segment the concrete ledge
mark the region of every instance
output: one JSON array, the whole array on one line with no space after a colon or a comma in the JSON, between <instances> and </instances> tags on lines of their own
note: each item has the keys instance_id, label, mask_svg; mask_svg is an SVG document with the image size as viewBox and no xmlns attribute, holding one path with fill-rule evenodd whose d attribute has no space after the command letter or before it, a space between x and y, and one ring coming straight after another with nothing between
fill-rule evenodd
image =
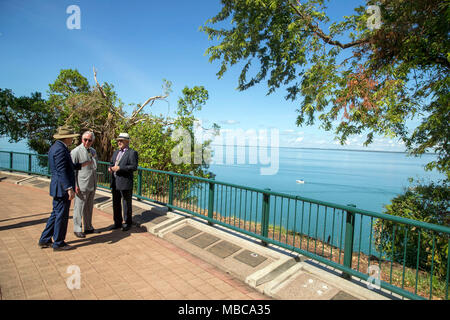
<instances>
[{"instance_id":1,"label":"concrete ledge","mask_svg":"<svg viewBox=\"0 0 450 320\"><path fill-rule=\"evenodd\" d=\"M172 224L167 226L168 227L161 228L156 232L153 234L161 238L165 238L165 235L173 231L179 227L186 224L186 221L187 217L183 217L183 219L173 223Z\"/></svg>"},{"instance_id":2,"label":"concrete ledge","mask_svg":"<svg viewBox=\"0 0 450 320\"><path fill-rule=\"evenodd\" d=\"M154 235L158 235L159 232L173 225L177 224L177 223L186 219L185 217L173 216L169 218L169 220L163 222L155 225L150 222L145 223L140 226L146 228L147 232L154 234Z\"/></svg>"},{"instance_id":3,"label":"concrete ledge","mask_svg":"<svg viewBox=\"0 0 450 320\"><path fill-rule=\"evenodd\" d=\"M340 297L346 297L350 299L367 300L388 300L390 299L378 293L363 286L360 286L331 273L313 266L304 261L295 265L265 285L261 292L267 295L279 299L323 299L327 300L332 299L343 299Z\"/></svg>"},{"instance_id":4,"label":"concrete ledge","mask_svg":"<svg viewBox=\"0 0 450 320\"><path fill-rule=\"evenodd\" d=\"M272 280L264 286L261 291L265 294L272 297L276 295L276 292L279 287L284 284L293 276L302 270L302 263L296 263Z\"/></svg>"},{"instance_id":5,"label":"concrete ledge","mask_svg":"<svg viewBox=\"0 0 450 320\"><path fill-rule=\"evenodd\" d=\"M315 275L328 282L336 286L361 299L366 300L390 300L390 299L378 293L373 290L371 290L366 287L360 286L350 281L344 279L331 273L313 266L307 263L302 263L302 270L311 274Z\"/></svg>"},{"instance_id":6,"label":"concrete ledge","mask_svg":"<svg viewBox=\"0 0 450 320\"><path fill-rule=\"evenodd\" d=\"M280 275L285 273L289 269L297 263L296 259L291 257L283 257L262 269L257 271L246 278L245 281L248 285L255 288L272 280Z\"/></svg>"},{"instance_id":7,"label":"concrete ledge","mask_svg":"<svg viewBox=\"0 0 450 320\"><path fill-rule=\"evenodd\" d=\"M272 249L261 245L258 239L243 235L216 225L211 226L206 222L191 216L176 222L160 230L156 235L166 240L233 276L259 291L262 292L258 287L270 281L290 268L304 257L300 257L278 252ZM220 257L212 253L211 249L217 245L219 245L221 241L225 241L239 247L237 251L226 257ZM247 251L250 251L265 258L265 260L257 265L252 266L245 263L234 257L236 257ZM220 239L216 242L203 248L199 248L190 241L205 234L209 234ZM174 233L172 233L186 226L190 226L200 231L200 233L187 239L184 239Z\"/></svg>"},{"instance_id":8,"label":"concrete ledge","mask_svg":"<svg viewBox=\"0 0 450 320\"><path fill-rule=\"evenodd\" d=\"M22 179L15 182L15 184L20 185L23 183L28 181L29 180L33 180L38 177L34 176L29 176L27 177L26 177Z\"/></svg>"},{"instance_id":9,"label":"concrete ledge","mask_svg":"<svg viewBox=\"0 0 450 320\"><path fill-rule=\"evenodd\" d=\"M156 213L161 214L166 214L169 212L167 207L153 203L150 203L144 200L139 201L137 198L133 197L133 206L135 206L146 210L150 209Z\"/></svg>"}]
</instances>

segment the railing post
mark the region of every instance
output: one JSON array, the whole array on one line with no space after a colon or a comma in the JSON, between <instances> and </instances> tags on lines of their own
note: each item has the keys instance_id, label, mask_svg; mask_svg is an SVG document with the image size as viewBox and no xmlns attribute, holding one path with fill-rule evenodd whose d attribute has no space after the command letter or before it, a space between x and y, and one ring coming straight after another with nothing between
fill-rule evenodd
<instances>
[{"instance_id":1,"label":"railing post","mask_svg":"<svg viewBox=\"0 0 450 320\"><path fill-rule=\"evenodd\" d=\"M13 152L9 152L10 154L10 172L14 171L12 170L13 168Z\"/></svg>"},{"instance_id":2,"label":"railing post","mask_svg":"<svg viewBox=\"0 0 450 320\"><path fill-rule=\"evenodd\" d=\"M347 211L346 218L345 240L344 247L344 266L351 269L352 261L353 247L354 233L355 217L355 213ZM351 275L343 271L342 277L349 280L351 279ZM353 204L349 204L346 206L353 207L357 207Z\"/></svg>"},{"instance_id":3,"label":"railing post","mask_svg":"<svg viewBox=\"0 0 450 320\"><path fill-rule=\"evenodd\" d=\"M169 195L168 204L173 205L173 197L174 181L173 181L174 179L172 175L169 175ZM168 207L168 211L172 211L174 210L170 207Z\"/></svg>"},{"instance_id":4,"label":"railing post","mask_svg":"<svg viewBox=\"0 0 450 320\"><path fill-rule=\"evenodd\" d=\"M32 167L32 154L28 154L28 174L31 175Z\"/></svg>"},{"instance_id":5,"label":"railing post","mask_svg":"<svg viewBox=\"0 0 450 320\"><path fill-rule=\"evenodd\" d=\"M208 207L208 218L213 219L214 201L214 183L210 182L209 183L209 188ZM209 226L214 224L210 221L208 221Z\"/></svg>"},{"instance_id":6,"label":"railing post","mask_svg":"<svg viewBox=\"0 0 450 320\"><path fill-rule=\"evenodd\" d=\"M140 197L142 196L142 170L140 169L138 169L138 178L137 193L139 197L137 199L138 201L142 201Z\"/></svg>"},{"instance_id":7,"label":"railing post","mask_svg":"<svg viewBox=\"0 0 450 320\"><path fill-rule=\"evenodd\" d=\"M264 237L268 237L269 222L270 202L270 195L266 193L263 193L262 215L261 228L261 235ZM263 246L267 246L268 243L266 241L262 241ZM267 188L265 190L269 191L272 189Z\"/></svg>"}]
</instances>

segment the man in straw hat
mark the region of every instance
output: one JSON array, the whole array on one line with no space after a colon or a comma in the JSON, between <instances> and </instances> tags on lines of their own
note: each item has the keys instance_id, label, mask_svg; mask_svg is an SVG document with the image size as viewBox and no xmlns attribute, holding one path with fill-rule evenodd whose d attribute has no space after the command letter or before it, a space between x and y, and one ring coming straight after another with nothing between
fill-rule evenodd
<instances>
[{"instance_id":1,"label":"man in straw hat","mask_svg":"<svg viewBox=\"0 0 450 320\"><path fill-rule=\"evenodd\" d=\"M50 194L53 198L53 209L44 230L41 235L38 245L43 248L52 246L54 251L67 250L73 248L64 242L66 235L71 201L75 196L75 179L74 170L79 170L82 166L89 165L89 161L82 164L73 164L68 148L73 142L73 138L78 137L80 134L75 134L71 128L67 126L58 127L57 133L53 136L56 140L49 150L48 157L49 165L51 172Z\"/></svg>"},{"instance_id":2,"label":"man in straw hat","mask_svg":"<svg viewBox=\"0 0 450 320\"><path fill-rule=\"evenodd\" d=\"M117 229L122 227L122 231L126 231L131 228L132 220L132 202L133 180L133 172L137 170L138 162L138 153L129 147L130 138L127 133L121 133L117 139L119 149L114 152L108 170L111 174L111 185L113 204L113 209L114 225L110 229ZM122 208L123 210L123 220L122 218ZM122 225L122 221L126 222Z\"/></svg>"}]
</instances>

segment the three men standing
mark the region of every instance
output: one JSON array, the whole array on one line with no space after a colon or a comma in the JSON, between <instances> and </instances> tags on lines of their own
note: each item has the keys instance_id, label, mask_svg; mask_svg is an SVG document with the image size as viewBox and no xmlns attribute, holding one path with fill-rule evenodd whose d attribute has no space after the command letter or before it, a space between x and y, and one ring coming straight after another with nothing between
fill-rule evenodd
<instances>
[{"instance_id":1,"label":"three men standing","mask_svg":"<svg viewBox=\"0 0 450 320\"><path fill-rule=\"evenodd\" d=\"M74 211L74 232L77 237L84 238L86 233L97 233L92 224L93 201L97 184L97 177L96 173L97 163L96 151L91 146L95 137L93 132L87 131L82 136L82 144L77 147L70 153L68 148L73 142L73 138L80 136L74 133L72 129L67 126L61 126L53 137L57 140L51 147L48 154L48 161L51 172L50 194L53 198L53 209L38 243L41 248L53 247L54 250L68 250L73 248L64 241L66 236L71 200L75 198ZM129 147L130 136L126 133L121 133L118 138L119 150L114 151L108 171L112 174L111 185L113 202L114 226L110 229L116 229L122 227L123 231L130 230L132 222L132 206L133 172L137 170L138 162L138 153ZM82 224L84 224L84 234L82 230ZM122 217L122 205L123 207L123 220ZM121 224L124 219L125 223Z\"/></svg>"},{"instance_id":2,"label":"three men standing","mask_svg":"<svg viewBox=\"0 0 450 320\"><path fill-rule=\"evenodd\" d=\"M119 149L113 153L108 171L111 173L111 182L110 186L112 191L114 226L110 229L117 229L122 227L123 232L131 229L132 219L132 202L133 180L133 172L137 170L138 162L138 153L129 147L130 138L127 133L120 133L119 137L117 138ZM121 224L124 220L125 224ZM122 209L123 211L123 219L122 216Z\"/></svg>"},{"instance_id":3,"label":"three men standing","mask_svg":"<svg viewBox=\"0 0 450 320\"><path fill-rule=\"evenodd\" d=\"M85 234L94 233L99 233L92 225L92 215L94 202L94 198L97 186L97 176L96 172L97 166L97 155L95 149L91 147L95 138L94 132L87 131L82 134L82 140L81 144L71 151L71 158L74 163L80 163L88 161L92 163L75 172L76 189L75 187L76 194L74 202L73 220L74 226L74 234L79 238L85 238ZM84 234L82 231L82 225L84 225Z\"/></svg>"}]
</instances>

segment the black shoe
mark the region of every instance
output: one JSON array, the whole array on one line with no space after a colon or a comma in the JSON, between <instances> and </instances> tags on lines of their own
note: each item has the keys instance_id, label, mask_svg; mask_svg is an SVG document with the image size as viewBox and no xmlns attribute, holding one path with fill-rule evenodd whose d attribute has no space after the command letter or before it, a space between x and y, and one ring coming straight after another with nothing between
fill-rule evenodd
<instances>
[{"instance_id":1,"label":"black shoe","mask_svg":"<svg viewBox=\"0 0 450 320\"><path fill-rule=\"evenodd\" d=\"M38 242L38 246L42 249L51 247L53 243L54 242L51 241L47 242L44 243L42 242Z\"/></svg>"},{"instance_id":2,"label":"black shoe","mask_svg":"<svg viewBox=\"0 0 450 320\"><path fill-rule=\"evenodd\" d=\"M122 231L127 231L131 229L131 225L126 225L122 227Z\"/></svg>"},{"instance_id":3,"label":"black shoe","mask_svg":"<svg viewBox=\"0 0 450 320\"><path fill-rule=\"evenodd\" d=\"M67 244L63 245L65 246L55 247L53 247L53 251L63 251L70 250L74 249L74 247Z\"/></svg>"},{"instance_id":4,"label":"black shoe","mask_svg":"<svg viewBox=\"0 0 450 320\"><path fill-rule=\"evenodd\" d=\"M110 227L109 226L108 230L113 230L118 229L122 227L121 225L114 225Z\"/></svg>"},{"instance_id":5,"label":"black shoe","mask_svg":"<svg viewBox=\"0 0 450 320\"><path fill-rule=\"evenodd\" d=\"M85 238L86 237L84 233L82 232L74 232L74 235L79 238Z\"/></svg>"},{"instance_id":6,"label":"black shoe","mask_svg":"<svg viewBox=\"0 0 450 320\"><path fill-rule=\"evenodd\" d=\"M95 234L102 233L97 229L93 229L91 230L86 230L85 229L84 234L88 234L97 233Z\"/></svg>"}]
</instances>

